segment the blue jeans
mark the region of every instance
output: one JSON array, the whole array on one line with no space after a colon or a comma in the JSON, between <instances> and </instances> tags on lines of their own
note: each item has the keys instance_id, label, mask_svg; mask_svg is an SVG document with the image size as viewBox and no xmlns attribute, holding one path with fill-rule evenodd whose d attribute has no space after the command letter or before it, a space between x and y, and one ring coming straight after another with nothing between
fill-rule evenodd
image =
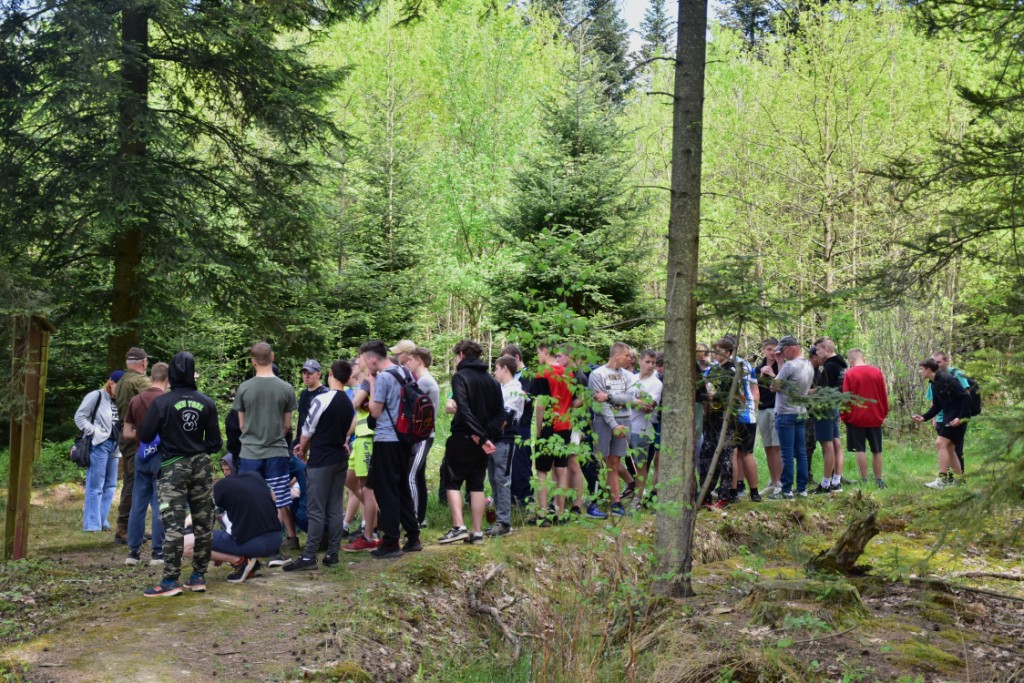
<instances>
[{"instance_id":1,"label":"blue jeans","mask_svg":"<svg viewBox=\"0 0 1024 683\"><path fill-rule=\"evenodd\" d=\"M118 458L113 457L116 449L116 440L109 439L103 443L92 446L90 454L91 462L86 474L83 531L98 531L110 529L108 518L118 479Z\"/></svg>"},{"instance_id":2,"label":"blue jeans","mask_svg":"<svg viewBox=\"0 0 1024 683\"><path fill-rule=\"evenodd\" d=\"M163 557L164 530L160 517L157 487L157 476L160 464L160 455L156 454L148 461L144 463L137 460L136 464L133 495L127 531L127 540L130 550L138 552L144 541L145 522L148 508L152 508L152 548L154 557Z\"/></svg>"},{"instance_id":3,"label":"blue jeans","mask_svg":"<svg viewBox=\"0 0 1024 683\"><path fill-rule=\"evenodd\" d=\"M783 468L781 478L782 493L792 493L793 480L794 458L796 462L796 475L797 493L806 491L808 479L808 463L805 440L806 417L789 414L781 415L776 414L776 429L780 443Z\"/></svg>"}]
</instances>

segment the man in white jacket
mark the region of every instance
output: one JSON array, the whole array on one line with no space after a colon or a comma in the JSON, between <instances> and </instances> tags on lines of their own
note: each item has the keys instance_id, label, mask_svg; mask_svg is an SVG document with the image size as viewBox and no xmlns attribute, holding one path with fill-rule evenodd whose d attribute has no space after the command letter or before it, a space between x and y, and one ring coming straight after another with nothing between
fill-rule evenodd
<instances>
[{"instance_id":1,"label":"man in white jacket","mask_svg":"<svg viewBox=\"0 0 1024 683\"><path fill-rule=\"evenodd\" d=\"M90 453L90 464L86 474L83 528L85 532L97 532L110 530L109 512L117 485L118 473L118 460L117 441L119 433L117 408L113 400L116 385L124 374L120 369L110 374L103 387L87 394L75 414L75 423L84 434L93 438Z\"/></svg>"}]
</instances>

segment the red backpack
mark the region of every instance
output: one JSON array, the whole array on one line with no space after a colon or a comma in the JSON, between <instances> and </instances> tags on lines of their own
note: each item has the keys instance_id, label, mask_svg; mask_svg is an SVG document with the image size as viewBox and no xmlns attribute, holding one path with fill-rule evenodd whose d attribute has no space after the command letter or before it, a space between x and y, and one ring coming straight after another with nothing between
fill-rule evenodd
<instances>
[{"instance_id":1,"label":"red backpack","mask_svg":"<svg viewBox=\"0 0 1024 683\"><path fill-rule=\"evenodd\" d=\"M400 385L399 413L396 419L388 413L394 424L396 433L401 443L416 444L430 437L435 428L435 408L429 396L422 390L409 372L396 368L397 372L392 374Z\"/></svg>"}]
</instances>

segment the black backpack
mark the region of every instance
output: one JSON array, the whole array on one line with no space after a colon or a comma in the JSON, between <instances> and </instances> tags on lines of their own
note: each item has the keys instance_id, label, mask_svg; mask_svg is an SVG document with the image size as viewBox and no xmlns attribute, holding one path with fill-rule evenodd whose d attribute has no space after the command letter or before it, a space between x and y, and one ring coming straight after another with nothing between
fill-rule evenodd
<instances>
[{"instance_id":1,"label":"black backpack","mask_svg":"<svg viewBox=\"0 0 1024 683\"><path fill-rule=\"evenodd\" d=\"M973 417L981 414L982 410L982 397L981 390L978 384L974 379L963 374L959 373L968 383L966 390L970 399L970 416Z\"/></svg>"},{"instance_id":2,"label":"black backpack","mask_svg":"<svg viewBox=\"0 0 1024 683\"><path fill-rule=\"evenodd\" d=\"M400 388L399 412L397 419L388 413L394 424L396 433L401 443L416 444L428 438L434 430L436 417L434 406L430 398L419 386L410 373L396 368L396 372L391 375L398 380ZM389 367L387 371L393 369Z\"/></svg>"}]
</instances>

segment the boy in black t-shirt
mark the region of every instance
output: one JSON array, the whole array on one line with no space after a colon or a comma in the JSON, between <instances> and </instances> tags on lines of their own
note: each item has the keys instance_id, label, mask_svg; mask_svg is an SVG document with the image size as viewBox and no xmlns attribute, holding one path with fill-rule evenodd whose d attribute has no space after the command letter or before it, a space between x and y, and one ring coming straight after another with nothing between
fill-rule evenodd
<instances>
[{"instance_id":1,"label":"boy in black t-shirt","mask_svg":"<svg viewBox=\"0 0 1024 683\"><path fill-rule=\"evenodd\" d=\"M307 418L302 428L302 435L293 452L299 457L306 458L308 452L307 479L307 499L308 531L305 549L299 558L283 567L285 571L317 568L316 551L320 545L326 523L329 534L324 564L328 566L337 564L344 523L344 488L349 456L348 436L355 430L355 410L345 391L345 384L353 371L348 361L338 360L332 364L328 379L329 392L313 396Z\"/></svg>"},{"instance_id":2,"label":"boy in black t-shirt","mask_svg":"<svg viewBox=\"0 0 1024 683\"><path fill-rule=\"evenodd\" d=\"M281 526L272 492L261 475L254 472L248 472L219 479L213 487L213 501L219 515L227 530L213 530L211 559L215 562L228 562L235 569L227 579L231 583L242 583L258 569L259 563L257 558L273 556L279 551L281 540Z\"/></svg>"}]
</instances>

